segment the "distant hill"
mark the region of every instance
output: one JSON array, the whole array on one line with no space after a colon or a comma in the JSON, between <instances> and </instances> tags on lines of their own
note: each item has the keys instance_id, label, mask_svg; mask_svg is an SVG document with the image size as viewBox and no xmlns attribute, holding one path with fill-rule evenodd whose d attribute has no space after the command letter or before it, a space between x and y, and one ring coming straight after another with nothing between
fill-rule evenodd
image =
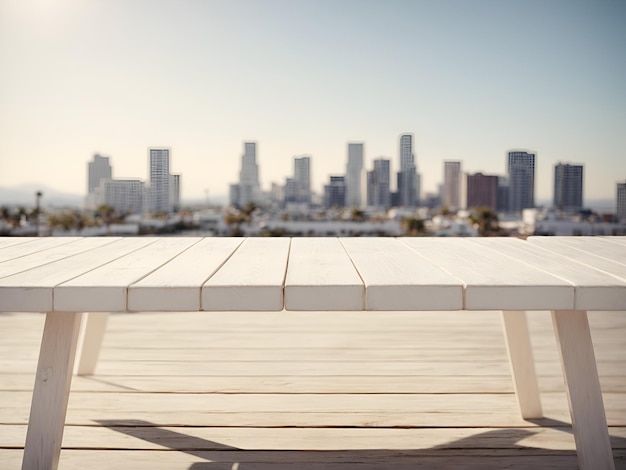
<instances>
[{"instance_id":1,"label":"distant hill","mask_svg":"<svg viewBox=\"0 0 626 470\"><path fill-rule=\"evenodd\" d=\"M41 202L42 207L81 207L84 201L84 196L65 192L57 190L48 186L34 183L29 183L12 187L0 187L0 206L14 206L35 207L35 195L37 191L41 191L43 195Z\"/></svg>"},{"instance_id":2,"label":"distant hill","mask_svg":"<svg viewBox=\"0 0 626 470\"><path fill-rule=\"evenodd\" d=\"M57 208L61 207L78 208L82 207L85 199L83 195L74 194L61 191L42 184L28 183L12 187L0 187L0 206L23 206L29 208L35 206L35 195L37 191L41 191L43 195L41 202L43 208L49 207L53 207ZM202 198L190 199L183 199L183 205L202 205L206 203L206 199ZM210 204L225 204L229 198L224 195L216 195L211 197Z\"/></svg>"}]
</instances>

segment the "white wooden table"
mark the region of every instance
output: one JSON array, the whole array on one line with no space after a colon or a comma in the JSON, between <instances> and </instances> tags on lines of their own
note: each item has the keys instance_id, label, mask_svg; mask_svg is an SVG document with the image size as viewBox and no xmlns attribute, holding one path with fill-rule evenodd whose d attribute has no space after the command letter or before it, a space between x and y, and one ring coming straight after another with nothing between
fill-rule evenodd
<instances>
[{"instance_id":1,"label":"white wooden table","mask_svg":"<svg viewBox=\"0 0 626 470\"><path fill-rule=\"evenodd\" d=\"M580 467L584 469L614 469L614 464L586 312L590 310L626 310L626 237L600 238L531 238L527 241L512 239L357 238L145 238L0 238L0 312L47 312L35 383L23 462L23 469L52 469L57 468L74 363L79 374L94 374L108 312L157 311L396 310L502 310L503 324L520 412L523 418L541 418L542 411L525 314L527 310L552 310L555 334L560 351ZM81 334L81 318L86 317Z\"/></svg>"}]
</instances>

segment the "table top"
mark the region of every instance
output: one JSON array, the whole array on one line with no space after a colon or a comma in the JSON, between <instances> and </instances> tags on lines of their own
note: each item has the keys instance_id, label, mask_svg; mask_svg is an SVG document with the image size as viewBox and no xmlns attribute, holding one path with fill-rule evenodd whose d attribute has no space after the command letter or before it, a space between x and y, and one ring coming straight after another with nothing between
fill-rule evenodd
<instances>
[{"instance_id":1,"label":"table top","mask_svg":"<svg viewBox=\"0 0 626 470\"><path fill-rule=\"evenodd\" d=\"M98 237L0 238L0 311L60 312L193 311L339 310L626 310L626 237L530 237L527 241L510 238L290 238Z\"/></svg>"}]
</instances>

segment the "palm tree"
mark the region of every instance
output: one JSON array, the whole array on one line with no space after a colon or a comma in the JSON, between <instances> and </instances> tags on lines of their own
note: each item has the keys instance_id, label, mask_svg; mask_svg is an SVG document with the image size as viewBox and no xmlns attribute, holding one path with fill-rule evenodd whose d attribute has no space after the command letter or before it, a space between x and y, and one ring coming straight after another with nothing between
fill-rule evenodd
<instances>
[{"instance_id":1,"label":"palm tree","mask_svg":"<svg viewBox=\"0 0 626 470\"><path fill-rule=\"evenodd\" d=\"M479 207L470 218L474 224L478 224L478 231L480 236L490 236L497 235L499 232L498 215L494 210L488 207Z\"/></svg>"},{"instance_id":2,"label":"palm tree","mask_svg":"<svg viewBox=\"0 0 626 470\"><path fill-rule=\"evenodd\" d=\"M253 218L253 214L257 207L253 202L248 202L241 210L233 208L232 210L229 210L225 216L224 220L226 224L233 227L228 235L239 237L245 235L240 226L244 223L251 224Z\"/></svg>"},{"instance_id":3,"label":"palm tree","mask_svg":"<svg viewBox=\"0 0 626 470\"><path fill-rule=\"evenodd\" d=\"M407 217L402 220L402 224L405 231L407 235L412 236L422 235L426 233L424 220L413 217Z\"/></svg>"}]
</instances>

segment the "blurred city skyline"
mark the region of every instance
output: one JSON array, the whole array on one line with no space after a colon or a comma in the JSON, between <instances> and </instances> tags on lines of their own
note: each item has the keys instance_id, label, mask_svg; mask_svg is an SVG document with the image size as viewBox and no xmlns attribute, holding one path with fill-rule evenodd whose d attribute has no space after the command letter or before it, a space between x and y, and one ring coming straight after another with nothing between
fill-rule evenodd
<instances>
[{"instance_id":1,"label":"blurred city skyline","mask_svg":"<svg viewBox=\"0 0 626 470\"><path fill-rule=\"evenodd\" d=\"M378 157L391 159L393 172L399 170L399 135L413 132L417 168L422 177L422 192L434 192L442 181L444 160L462 160L463 171L506 174L506 151L523 148L537 153L536 192L538 200L552 197L553 167L558 161L585 165L585 199L614 198L616 182L626 179L626 122L625 3L617 0L478 1L264 1L60 0L0 0L0 188L35 182L81 195L86 192L86 162L96 153L111 157L115 177L146 178L148 147L170 147L172 170L183 175L182 200L227 195L229 183L238 180L244 141L256 141L262 188L281 182L293 172L293 156L312 155L312 185L318 192L329 176L346 173L347 142L363 142L366 168Z\"/></svg>"}]
</instances>

